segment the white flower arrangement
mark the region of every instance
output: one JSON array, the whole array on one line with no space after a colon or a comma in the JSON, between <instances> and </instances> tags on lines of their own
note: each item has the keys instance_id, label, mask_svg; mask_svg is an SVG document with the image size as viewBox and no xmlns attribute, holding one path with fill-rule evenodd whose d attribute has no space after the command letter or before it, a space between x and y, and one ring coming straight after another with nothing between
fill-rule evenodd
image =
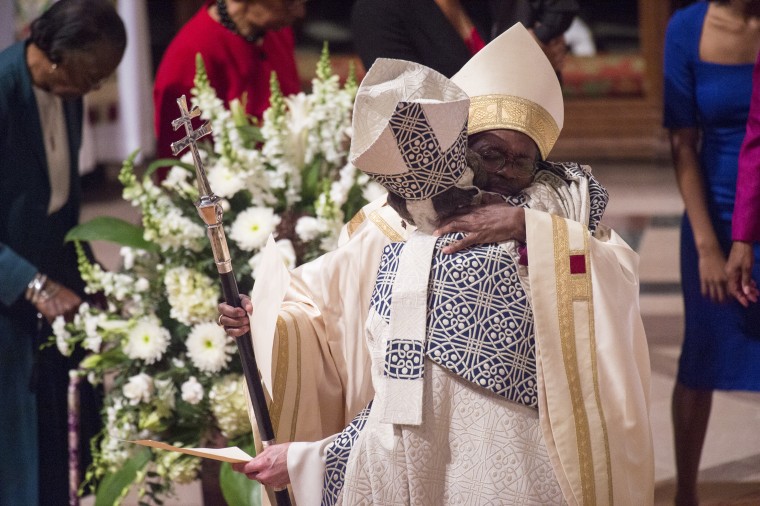
<instances>
[{"instance_id":1,"label":"white flower arrangement","mask_svg":"<svg viewBox=\"0 0 760 506\"><path fill-rule=\"evenodd\" d=\"M143 361L148 365L152 364L161 359L169 344L171 336L168 330L162 327L160 321L156 316L151 314L146 317L137 319L128 331L123 348L124 352L130 359ZM96 321L94 317L88 321Z\"/></svg>"},{"instance_id":2,"label":"white flower arrangement","mask_svg":"<svg viewBox=\"0 0 760 506\"><path fill-rule=\"evenodd\" d=\"M215 323L220 293L213 257L204 226L192 203L199 198L190 156L185 154L181 160L158 160L139 178L131 157L125 161L119 177L124 186L123 197L142 212L142 227L111 221L83 223L69 235L74 240L108 239L121 244L122 268L117 272L106 272L79 248L80 268L87 292L100 297L100 304L83 305L72 322L54 321L52 341L67 355L77 345L91 352L80 365L80 375L107 388L103 417L104 433L92 443L94 461L84 480L96 487L98 494L118 503L129 490L124 484L139 484L139 493L157 501L175 484L191 480L198 476L199 459L124 444L125 440L154 439L188 447L216 444L220 434L234 444L253 450L241 368L234 341ZM353 76L341 87L324 50L310 92L284 98L276 80L272 78L270 104L260 124L245 114L244 104L235 99L226 108L209 83L200 56L191 101L201 109L203 119L211 123L213 142L199 145L212 191L221 198L228 245L241 293L251 290L261 250L273 233L290 269L335 247L342 225L365 204L369 180L347 162L352 106L357 87ZM155 166L171 167L160 184L150 178ZM231 487L222 474L222 488Z\"/></svg>"},{"instance_id":3,"label":"white flower arrangement","mask_svg":"<svg viewBox=\"0 0 760 506\"><path fill-rule=\"evenodd\" d=\"M213 322L204 322L193 327L186 341L187 353L192 363L198 370L211 375L218 373L224 369L230 361L235 350L234 341L227 335L223 329Z\"/></svg>"},{"instance_id":4,"label":"white flower arrangement","mask_svg":"<svg viewBox=\"0 0 760 506\"><path fill-rule=\"evenodd\" d=\"M203 386L197 380L195 376L190 376L190 378L181 385L181 396L182 400L192 405L195 405L202 401L204 396L204 391Z\"/></svg>"}]
</instances>

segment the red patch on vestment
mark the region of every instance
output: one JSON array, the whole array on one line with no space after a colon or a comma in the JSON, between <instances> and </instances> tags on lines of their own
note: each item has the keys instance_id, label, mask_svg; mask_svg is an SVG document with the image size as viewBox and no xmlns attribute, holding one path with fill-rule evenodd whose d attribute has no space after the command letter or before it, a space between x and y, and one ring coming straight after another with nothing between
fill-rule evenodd
<instances>
[{"instance_id":1,"label":"red patch on vestment","mask_svg":"<svg viewBox=\"0 0 760 506\"><path fill-rule=\"evenodd\" d=\"M586 274L586 268L585 255L581 254L582 255L570 255L570 274Z\"/></svg>"}]
</instances>

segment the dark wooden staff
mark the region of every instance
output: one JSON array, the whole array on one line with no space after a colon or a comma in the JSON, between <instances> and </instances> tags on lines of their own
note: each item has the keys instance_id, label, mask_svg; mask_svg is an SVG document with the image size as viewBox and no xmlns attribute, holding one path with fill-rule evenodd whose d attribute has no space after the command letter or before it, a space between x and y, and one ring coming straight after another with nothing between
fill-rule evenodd
<instances>
[{"instance_id":1,"label":"dark wooden staff","mask_svg":"<svg viewBox=\"0 0 760 506\"><path fill-rule=\"evenodd\" d=\"M192 119L201 115L197 106L188 111L185 95L176 100L181 112L180 117L171 122L175 131L184 126L187 136L181 140L171 144L172 151L175 156L186 148L190 147L195 166L200 199L194 203L202 220L206 225L222 287L223 295L226 303L234 307L242 307L223 226L223 210L219 202L220 198L211 191L202 161L197 148L197 141L212 131L207 122L195 131L192 126ZM258 428L265 448L275 443L275 437L252 345L251 333L247 332L236 339L243 370ZM274 490L277 504L281 506L291 506L288 490Z\"/></svg>"}]
</instances>

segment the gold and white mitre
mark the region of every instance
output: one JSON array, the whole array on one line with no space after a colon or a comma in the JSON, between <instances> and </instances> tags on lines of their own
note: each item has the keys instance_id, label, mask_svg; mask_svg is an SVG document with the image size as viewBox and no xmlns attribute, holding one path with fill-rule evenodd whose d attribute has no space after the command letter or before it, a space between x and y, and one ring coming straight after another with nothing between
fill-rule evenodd
<instances>
[{"instance_id":1,"label":"gold and white mitre","mask_svg":"<svg viewBox=\"0 0 760 506\"><path fill-rule=\"evenodd\" d=\"M353 134L349 157L351 162L359 169L371 175L388 190L410 201L418 201L430 199L457 184L468 171L465 158L467 143L467 124L469 100L465 92L443 75L421 64L400 60L378 58L370 68L357 91L352 122Z\"/></svg>"},{"instance_id":2,"label":"gold and white mitre","mask_svg":"<svg viewBox=\"0 0 760 506\"><path fill-rule=\"evenodd\" d=\"M472 135L486 130L507 129L523 132L534 140L543 159L547 157L559 136L564 120L564 106L561 88L555 70L534 38L522 24L518 23L491 42L470 59L451 80L460 87L470 98L469 124L468 133Z\"/></svg>"}]
</instances>

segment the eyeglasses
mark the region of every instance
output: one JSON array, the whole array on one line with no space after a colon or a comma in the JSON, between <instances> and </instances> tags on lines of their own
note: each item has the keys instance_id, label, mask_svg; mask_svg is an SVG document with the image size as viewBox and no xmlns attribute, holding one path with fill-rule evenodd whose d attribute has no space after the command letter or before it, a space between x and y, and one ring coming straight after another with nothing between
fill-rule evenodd
<instances>
[{"instance_id":1,"label":"eyeglasses","mask_svg":"<svg viewBox=\"0 0 760 506\"><path fill-rule=\"evenodd\" d=\"M518 176L531 176L535 173L536 164L534 159L527 157L513 157L494 149L488 149L481 152L476 151L480 158L483 168L489 172L494 173L500 173L506 168L510 169L511 173Z\"/></svg>"}]
</instances>

